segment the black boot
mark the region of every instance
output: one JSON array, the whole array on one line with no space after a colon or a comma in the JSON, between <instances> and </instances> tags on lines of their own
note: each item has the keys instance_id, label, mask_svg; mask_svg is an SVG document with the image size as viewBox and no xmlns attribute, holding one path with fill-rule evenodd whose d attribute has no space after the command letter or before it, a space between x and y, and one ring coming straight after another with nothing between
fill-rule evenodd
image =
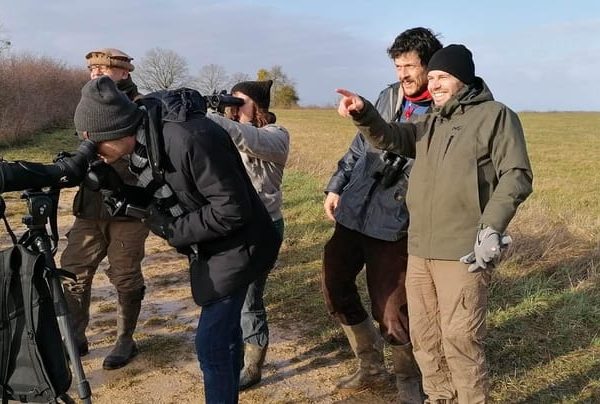
<instances>
[{"instance_id":1,"label":"black boot","mask_svg":"<svg viewBox=\"0 0 600 404\"><path fill-rule=\"evenodd\" d=\"M120 368L127 364L139 353L138 348L133 338L133 334L135 330L141 307L141 302L144 295L144 287L141 290L119 295L117 326L117 340L115 346L109 354L104 360L103 367L106 371Z\"/></svg>"}]
</instances>

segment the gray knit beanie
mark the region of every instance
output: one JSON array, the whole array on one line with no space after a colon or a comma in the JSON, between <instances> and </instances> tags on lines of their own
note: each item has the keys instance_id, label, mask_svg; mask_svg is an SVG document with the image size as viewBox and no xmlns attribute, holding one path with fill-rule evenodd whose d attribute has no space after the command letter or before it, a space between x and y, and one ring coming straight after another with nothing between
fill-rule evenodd
<instances>
[{"instance_id":1,"label":"gray knit beanie","mask_svg":"<svg viewBox=\"0 0 600 404\"><path fill-rule=\"evenodd\" d=\"M89 139L95 142L118 139L130 135L134 135L145 113L138 108L136 104L130 101L125 94L118 90L114 82L107 76L102 76L85 84L81 91L81 98L76 108L74 118L75 127L80 137L86 132Z\"/></svg>"}]
</instances>

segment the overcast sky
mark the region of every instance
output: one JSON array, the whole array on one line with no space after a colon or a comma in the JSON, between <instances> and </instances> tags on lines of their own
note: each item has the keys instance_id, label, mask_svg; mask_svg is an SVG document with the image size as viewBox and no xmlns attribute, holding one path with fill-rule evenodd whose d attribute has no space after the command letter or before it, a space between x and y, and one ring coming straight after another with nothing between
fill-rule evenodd
<instances>
[{"instance_id":1,"label":"overcast sky","mask_svg":"<svg viewBox=\"0 0 600 404\"><path fill-rule=\"evenodd\" d=\"M139 61L150 48L159 47L173 50L187 59L191 74L196 74L204 64L223 65L229 74L241 72L255 76L257 69L279 65L295 81L302 105L318 105L333 104L337 98L333 89L344 86L373 100L383 87L395 80L393 66L385 51L399 32L415 26L426 26L440 34L443 44L463 43L473 51L477 74L485 79L497 99L516 110L600 110L600 85L597 77L600 70L600 0L527 0L481 1L456 0L448 1L270 0L257 1L245 0L104 0L96 2L70 0L0 0L0 37L12 41L11 53L25 52L53 57L74 66L84 64L83 56L93 48L114 47L124 50Z\"/></svg>"}]
</instances>

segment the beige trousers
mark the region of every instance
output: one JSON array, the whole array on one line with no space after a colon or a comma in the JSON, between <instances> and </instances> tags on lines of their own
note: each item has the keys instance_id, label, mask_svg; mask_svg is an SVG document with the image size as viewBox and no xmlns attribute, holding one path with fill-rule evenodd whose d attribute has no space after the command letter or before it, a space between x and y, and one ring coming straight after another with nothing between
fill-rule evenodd
<instances>
[{"instance_id":1,"label":"beige trousers","mask_svg":"<svg viewBox=\"0 0 600 404\"><path fill-rule=\"evenodd\" d=\"M486 318L488 287L491 276L490 269L470 274L467 270L468 265L456 261L434 260L409 256L406 283L411 338L415 358L423 375L423 387L430 403L442 402L477 403L484 403L488 401L489 385L483 342L486 331Z\"/></svg>"}]
</instances>

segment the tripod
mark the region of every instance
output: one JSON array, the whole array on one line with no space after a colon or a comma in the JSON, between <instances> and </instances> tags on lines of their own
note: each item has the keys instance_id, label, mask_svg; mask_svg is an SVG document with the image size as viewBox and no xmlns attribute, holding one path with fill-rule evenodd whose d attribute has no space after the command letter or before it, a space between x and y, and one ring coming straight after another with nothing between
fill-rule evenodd
<instances>
[{"instance_id":1,"label":"tripod","mask_svg":"<svg viewBox=\"0 0 600 404\"><path fill-rule=\"evenodd\" d=\"M8 226L9 232L14 242L22 245L31 251L41 254L44 258L45 267L47 274L47 280L52 297L58 326L76 379L79 398L85 403L91 403L91 391L89 383L86 379L77 346L75 342L67 306L62 287L60 277L65 276L73 277L73 275L56 268L54 258L58 245L57 216L60 189L51 188L45 191L37 190L25 190L20 198L27 200L28 214L23 217L23 222L28 229L20 238L18 242ZM73 400L65 394L59 398L68 402ZM49 234L45 225L50 224L51 235ZM4 201L2 200L0 206L4 208Z\"/></svg>"}]
</instances>

